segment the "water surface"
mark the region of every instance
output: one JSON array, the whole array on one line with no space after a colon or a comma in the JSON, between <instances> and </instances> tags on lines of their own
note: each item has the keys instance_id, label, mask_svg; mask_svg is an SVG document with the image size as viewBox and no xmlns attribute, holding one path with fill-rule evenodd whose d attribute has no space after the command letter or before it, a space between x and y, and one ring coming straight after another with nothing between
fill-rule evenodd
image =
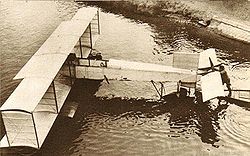
<instances>
[{"instance_id":1,"label":"water surface","mask_svg":"<svg viewBox=\"0 0 250 156\"><path fill-rule=\"evenodd\" d=\"M246 155L250 150L250 140L249 136L250 128L250 120L249 105L244 105L229 103L211 109L210 106L214 103L199 105L194 104L191 98L180 100L173 95L168 95L164 101L154 101L150 99L158 99L157 95L152 86L149 82L119 81L111 81L109 85L105 82L78 80L72 90L66 103L76 102L80 105L73 119L61 116L57 119L48 136L42 148L34 155L219 155ZM212 47L218 50L218 55L222 62L227 64L233 82L243 81L243 83L249 80L249 45L228 39L212 33L204 29L180 20L164 18L158 18L139 16L127 18L123 16L110 13L101 12L101 35L95 47L96 51L102 52L104 58L110 58L164 64L170 64L170 53L178 51L191 52L199 52L207 48ZM38 49L60 23L61 21L70 19L80 6L73 2L65 2L44 1L40 2L1 2L0 8L1 50L1 105L6 100L19 82L11 80L21 68ZM21 150L14 153L20 154Z\"/></svg>"}]
</instances>

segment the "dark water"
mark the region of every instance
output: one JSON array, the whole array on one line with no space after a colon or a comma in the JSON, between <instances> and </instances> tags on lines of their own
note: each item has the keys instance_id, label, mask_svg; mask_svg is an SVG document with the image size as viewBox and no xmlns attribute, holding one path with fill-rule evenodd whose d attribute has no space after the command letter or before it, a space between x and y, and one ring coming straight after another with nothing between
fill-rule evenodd
<instances>
[{"instance_id":1,"label":"dark water","mask_svg":"<svg viewBox=\"0 0 250 156\"><path fill-rule=\"evenodd\" d=\"M157 99L157 95L150 83L126 81L111 81L109 85L105 82L78 80L65 103L77 102L80 106L73 119L61 116L57 119L48 136L42 148L36 155L219 155L247 155L250 151L250 111L249 105L244 105L231 103L218 106L214 109L210 108L216 101L209 104L197 105L193 103L191 98L180 100L173 95L166 97L165 101L157 102L149 99ZM211 47L218 49L221 62L226 63L233 82L237 83L242 81L244 85L250 79L249 56L250 46L242 43L225 38L182 20L128 15L131 19L119 15L101 12L101 26L102 34L97 43L95 49L104 53L102 57L163 64L170 64L170 53L175 51L196 52ZM0 8L1 74L1 103L2 105L19 82L11 80L21 68L49 36L61 21L69 19L73 16L79 6L72 2L53 2L44 1L40 2L1 2ZM19 154L24 149L20 149L15 154Z\"/></svg>"}]
</instances>

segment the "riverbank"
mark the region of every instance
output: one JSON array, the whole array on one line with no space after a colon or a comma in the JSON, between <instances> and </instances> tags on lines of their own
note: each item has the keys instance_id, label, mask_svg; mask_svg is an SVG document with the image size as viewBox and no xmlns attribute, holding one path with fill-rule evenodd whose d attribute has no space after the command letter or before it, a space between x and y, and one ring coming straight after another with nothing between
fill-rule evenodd
<instances>
[{"instance_id":1,"label":"riverbank","mask_svg":"<svg viewBox=\"0 0 250 156\"><path fill-rule=\"evenodd\" d=\"M125 1L119 1L91 2L89 3L100 5L105 9L115 11L115 13L128 14L142 14L146 16L153 16L170 17L180 19L184 19L189 22L195 23L208 28L218 34L247 43L250 43L250 2L246 0L230 0L224 1L202 0L184 0L186 1L178 0L164 0L160 1L148 0L129 0Z\"/></svg>"}]
</instances>

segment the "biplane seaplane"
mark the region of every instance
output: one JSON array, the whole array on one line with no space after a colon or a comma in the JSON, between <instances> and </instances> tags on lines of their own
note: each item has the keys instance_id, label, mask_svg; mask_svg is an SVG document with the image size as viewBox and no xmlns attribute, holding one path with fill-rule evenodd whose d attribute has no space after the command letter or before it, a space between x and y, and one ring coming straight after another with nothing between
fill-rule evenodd
<instances>
[{"instance_id":1,"label":"biplane seaplane","mask_svg":"<svg viewBox=\"0 0 250 156\"><path fill-rule=\"evenodd\" d=\"M217 97L225 97L224 90L221 81L220 73L216 71L208 72L205 74L200 75L198 71L204 71L211 67L211 61L215 67L219 65L214 49L209 49L202 52L193 54L187 53L173 53L173 65L169 66L112 59L107 60L103 59L100 53L93 54L93 47L100 33L100 19L99 10L95 8L80 8L70 21L63 21L17 74L13 79L21 79L20 83L10 96L0 108L4 126L6 132L0 143L0 147L14 147L25 146L40 149L57 117L62 110L65 101L76 79L82 79L105 80L113 79L118 80L130 80L147 81L152 82L161 98L167 94L174 91L178 93L184 88L191 90L198 90L199 82L202 94L202 101L204 102ZM174 90L169 90L167 93L162 90L166 88L162 82L172 82L175 86ZM157 90L156 83L161 83L161 89ZM74 113L70 110L68 116L73 117Z\"/></svg>"}]
</instances>

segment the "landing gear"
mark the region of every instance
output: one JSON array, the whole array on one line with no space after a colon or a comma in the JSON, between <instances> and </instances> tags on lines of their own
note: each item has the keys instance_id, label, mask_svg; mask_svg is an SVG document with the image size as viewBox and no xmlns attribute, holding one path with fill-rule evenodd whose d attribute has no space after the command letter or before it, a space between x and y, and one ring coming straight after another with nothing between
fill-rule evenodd
<instances>
[{"instance_id":1,"label":"landing gear","mask_svg":"<svg viewBox=\"0 0 250 156\"><path fill-rule=\"evenodd\" d=\"M151 82L156 90L159 96L160 96L160 101L162 99L164 94L165 94L165 89L163 84L161 81L160 84L161 85L160 89L157 88L154 81L152 79Z\"/></svg>"},{"instance_id":2,"label":"landing gear","mask_svg":"<svg viewBox=\"0 0 250 156\"><path fill-rule=\"evenodd\" d=\"M195 96L194 103L197 104L203 103L202 100L202 93L198 91L195 91Z\"/></svg>"}]
</instances>

